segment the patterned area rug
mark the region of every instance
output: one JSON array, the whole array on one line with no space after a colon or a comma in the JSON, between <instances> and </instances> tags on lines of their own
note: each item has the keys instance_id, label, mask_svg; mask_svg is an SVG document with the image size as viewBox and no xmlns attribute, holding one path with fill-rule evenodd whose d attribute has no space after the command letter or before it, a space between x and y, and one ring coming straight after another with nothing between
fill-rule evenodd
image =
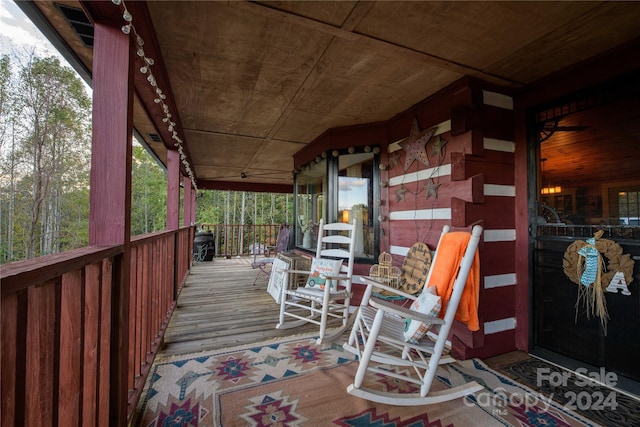
<instances>
[{"instance_id":1,"label":"patterned area rug","mask_svg":"<svg viewBox=\"0 0 640 427\"><path fill-rule=\"evenodd\" d=\"M580 414L605 426L640 426L640 400L614 389L585 380L584 377L578 377L573 373L545 361L534 358L499 367L511 377L537 390L546 396L551 397L564 406L572 409ZM605 373L597 372L601 380L609 381L615 386L615 378L607 378Z\"/></svg>"},{"instance_id":2,"label":"patterned area rug","mask_svg":"<svg viewBox=\"0 0 640 427\"><path fill-rule=\"evenodd\" d=\"M441 389L474 380L484 385L485 389L470 396L439 404L415 407L398 407L376 404L348 395L345 388L352 382L357 366L353 355L344 351L340 343L317 346L314 337L293 337L285 340L257 345L174 357L156 361L141 399L133 425L140 427L179 426L369 426L383 427L404 426L420 427L477 426L592 426L596 425L525 387L491 370L478 360L460 362L440 371L434 389ZM388 390L411 387L392 381L372 378L368 386Z\"/></svg>"}]
</instances>

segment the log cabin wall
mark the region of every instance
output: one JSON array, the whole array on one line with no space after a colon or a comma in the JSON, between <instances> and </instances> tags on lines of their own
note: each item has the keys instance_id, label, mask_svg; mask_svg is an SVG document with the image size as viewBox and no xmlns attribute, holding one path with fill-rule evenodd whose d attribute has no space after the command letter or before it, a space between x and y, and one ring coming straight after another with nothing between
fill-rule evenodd
<instances>
[{"instance_id":1,"label":"log cabin wall","mask_svg":"<svg viewBox=\"0 0 640 427\"><path fill-rule=\"evenodd\" d=\"M418 241L427 243L434 250L443 226L449 223L454 230L469 230L477 223L485 229L480 249L481 269L481 287L479 313L481 329L472 333L462 324L454 325L452 339L454 355L459 358L487 357L515 350L516 305L515 234L514 121L513 100L506 90L466 76L411 108L385 122L328 131L294 156L294 166L299 167L327 150L368 145L381 147L380 210L380 251L392 254L394 265L399 266L410 247ZM400 145L410 134L415 119L421 132L434 128L434 133L424 147L428 156L428 165L416 160L407 165L407 152ZM353 271L357 275L368 274L370 265L358 264ZM359 304L361 290L355 277L353 305Z\"/></svg>"},{"instance_id":2,"label":"log cabin wall","mask_svg":"<svg viewBox=\"0 0 640 427\"><path fill-rule=\"evenodd\" d=\"M405 171L406 151L396 143L391 143L388 148L382 180L389 183L383 190L384 207L383 214L386 218L381 227L385 236L382 250L391 251L395 264L399 264L410 246L417 241L426 242L433 250L443 225L450 224L454 230L468 230L477 223L485 228L480 250L481 264L481 284L479 312L481 330L472 333L461 324L454 325L452 341L454 354L459 358L488 357L515 349L515 249L514 122L512 98L502 90L466 77L400 117L389 128L393 139L399 140L407 136L413 118L417 117L422 130L436 127L435 135L426 143L429 166L415 160Z\"/></svg>"}]
</instances>

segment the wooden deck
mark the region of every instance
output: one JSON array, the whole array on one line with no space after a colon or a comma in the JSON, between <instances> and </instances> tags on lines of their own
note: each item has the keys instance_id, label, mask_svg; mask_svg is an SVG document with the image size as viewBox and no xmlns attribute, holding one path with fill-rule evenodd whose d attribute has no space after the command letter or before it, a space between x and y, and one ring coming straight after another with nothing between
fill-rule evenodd
<instances>
[{"instance_id":1,"label":"wooden deck","mask_svg":"<svg viewBox=\"0 0 640 427\"><path fill-rule=\"evenodd\" d=\"M266 341L271 339L317 331L318 327L310 324L295 329L281 330L275 329L279 314L279 306L266 291L268 281L262 277L254 287L252 284L258 271L251 269L252 258L243 258L222 259L194 264L189 277L178 299L178 305L170 321L165 336L164 344L158 354L159 357L198 352ZM526 352L515 351L483 360L487 365L508 377L512 375L500 367L531 358Z\"/></svg>"},{"instance_id":2,"label":"wooden deck","mask_svg":"<svg viewBox=\"0 0 640 427\"><path fill-rule=\"evenodd\" d=\"M318 330L317 326L310 324L297 328L285 330L275 329L279 314L279 306L267 292L267 280L263 277L253 286L257 271L251 268L252 257L242 257L229 259L217 258L213 261L194 264L189 277L179 297L177 306L171 319L166 332L163 346L158 355L163 356L197 352L265 341L274 338L299 334Z\"/></svg>"}]
</instances>

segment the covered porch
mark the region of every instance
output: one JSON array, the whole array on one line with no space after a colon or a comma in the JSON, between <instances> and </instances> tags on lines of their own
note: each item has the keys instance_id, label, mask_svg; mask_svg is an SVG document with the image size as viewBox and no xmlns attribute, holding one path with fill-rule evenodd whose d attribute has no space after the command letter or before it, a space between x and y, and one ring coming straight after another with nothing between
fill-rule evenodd
<instances>
[{"instance_id":1,"label":"covered porch","mask_svg":"<svg viewBox=\"0 0 640 427\"><path fill-rule=\"evenodd\" d=\"M165 334L163 343L159 349L158 356L162 357L256 343L290 335L317 331L317 326L310 324L294 329L276 329L280 307L267 292L267 279L262 277L253 285L257 270L250 267L254 257L242 256L243 257L217 258L210 262L203 262L194 264L183 288Z\"/></svg>"},{"instance_id":2,"label":"covered porch","mask_svg":"<svg viewBox=\"0 0 640 427\"><path fill-rule=\"evenodd\" d=\"M363 257L356 274L365 274L380 252L391 251L396 265L416 240L435 246L434 230L446 223L463 230L481 222L486 229L482 244L482 329L473 335L460 330L454 343L469 358L488 358L533 347L534 305L531 238L535 233L539 187L539 143L543 133L565 135L564 110L543 120L533 116L548 103L622 76L621 92L632 97L628 123L636 122L637 78L640 68L639 5L629 2L238 2L84 1L20 1L20 5L69 58L94 89L90 240L86 248L2 267L2 425L127 425L158 352L169 354L267 339L275 332L276 308L262 286L251 287L255 271L234 258L206 264L191 264L195 224L208 221L196 216L197 192L212 189L292 193L298 198L294 219L307 208L314 221L339 218L339 178L369 179L366 211L369 258ZM167 171L167 230L141 237L130 237L131 137L135 130ZM614 135L596 136L589 143L619 148L624 135L616 128ZM627 168L615 167L615 174L626 174L638 152L636 143L619 155ZM294 229L297 249L306 251L300 223ZM620 123L615 113L604 111L605 122ZM432 162L419 160L418 149L428 150ZM260 315L241 312L259 304ZM637 322L627 329L637 337ZM565 173L576 175L572 162ZM427 131L431 137L417 145Z\"/></svg>"},{"instance_id":3,"label":"covered porch","mask_svg":"<svg viewBox=\"0 0 640 427\"><path fill-rule=\"evenodd\" d=\"M252 257L217 258L213 261L194 264L178 300L172 317L168 324L163 341L158 350L156 361L151 368L152 373L157 363L164 363L168 360L181 360L181 355L185 359L217 351L226 351L235 347L256 346L290 337L317 333L317 327L308 324L303 327L287 330L275 330L280 307L267 292L268 279L261 279L253 286L256 271L251 268ZM545 367L551 371L553 367L523 351L516 350L502 355L481 359L485 364L500 374L535 390L563 405L567 405L566 396L559 392L555 397L544 388L536 388L535 384L522 380L527 374L525 366ZM606 425L606 420L624 420L629 409L633 410L633 400L621 394L617 394L618 409L608 407L598 411L583 411L578 414L595 423ZM132 418L140 423L146 407L140 405L132 412ZM334 342L339 346L348 338L346 332ZM348 397L345 389L336 391Z\"/></svg>"}]
</instances>

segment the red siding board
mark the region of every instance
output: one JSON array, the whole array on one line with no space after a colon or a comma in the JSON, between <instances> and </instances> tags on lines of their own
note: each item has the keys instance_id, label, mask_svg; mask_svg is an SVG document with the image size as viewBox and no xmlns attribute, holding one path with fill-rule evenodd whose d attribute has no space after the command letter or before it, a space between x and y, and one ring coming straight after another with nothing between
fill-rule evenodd
<instances>
[{"instance_id":1,"label":"red siding board","mask_svg":"<svg viewBox=\"0 0 640 427\"><path fill-rule=\"evenodd\" d=\"M59 318L56 313L56 289L59 281L50 281L38 287L29 287L28 292L27 324L26 339L25 401L24 415L25 425L30 426L50 425L54 417L54 408L58 403L57 382L54 356L59 350L59 344L56 340L56 322L50 320Z\"/></svg>"},{"instance_id":2,"label":"red siding board","mask_svg":"<svg viewBox=\"0 0 640 427\"><path fill-rule=\"evenodd\" d=\"M482 359L510 352L515 350L515 330L510 330L484 336L484 346L473 348L466 346L456 337L452 340L452 355L456 358L463 360L474 358L478 358Z\"/></svg>"},{"instance_id":3,"label":"red siding board","mask_svg":"<svg viewBox=\"0 0 640 427\"><path fill-rule=\"evenodd\" d=\"M411 247L415 242L425 242L431 249L436 245L444 225L449 225L450 220L440 220L426 221L428 220L410 221L390 221L391 233L393 237L393 246Z\"/></svg>"},{"instance_id":4,"label":"red siding board","mask_svg":"<svg viewBox=\"0 0 640 427\"><path fill-rule=\"evenodd\" d=\"M452 224L459 226L468 226L482 220L486 229L511 229L515 228L515 202L512 197L490 196L486 196L484 204L472 204L459 199L453 198L451 207L452 213Z\"/></svg>"},{"instance_id":5,"label":"red siding board","mask_svg":"<svg viewBox=\"0 0 640 427\"><path fill-rule=\"evenodd\" d=\"M109 425L110 392L110 371L111 359L110 355L111 331L111 308L112 290L114 281L113 266L113 259L105 259L102 263L100 282L100 310L99 345L98 400L100 404L98 407L99 417L99 427L105 427Z\"/></svg>"},{"instance_id":6,"label":"red siding board","mask_svg":"<svg viewBox=\"0 0 640 427\"><path fill-rule=\"evenodd\" d=\"M479 316L486 322L515 317L515 286L505 286L496 288L483 289L479 306Z\"/></svg>"},{"instance_id":7,"label":"red siding board","mask_svg":"<svg viewBox=\"0 0 640 427\"><path fill-rule=\"evenodd\" d=\"M514 171L514 157L512 153L506 153L493 150L485 150L485 155L481 157L479 156L465 155L461 153L452 153L452 165L451 180L462 180L478 174L484 174L486 184L514 185L515 174Z\"/></svg>"},{"instance_id":8,"label":"red siding board","mask_svg":"<svg viewBox=\"0 0 640 427\"><path fill-rule=\"evenodd\" d=\"M16 410L24 409L17 403L18 397L16 396L17 376L24 378L23 372L18 373L17 357L18 337L17 329L18 321L18 294L14 293L5 297L3 296L1 302L1 324L0 345L2 349L0 361L1 370L0 393L0 399L1 403L0 408L3 423L9 426L18 425L16 418Z\"/></svg>"},{"instance_id":9,"label":"red siding board","mask_svg":"<svg viewBox=\"0 0 640 427\"><path fill-rule=\"evenodd\" d=\"M452 133L456 135L461 135L471 131L480 130L485 137L508 140L513 140L514 136L514 114L513 110L506 109L489 105L478 105L474 108L463 105L457 105L452 112Z\"/></svg>"},{"instance_id":10,"label":"red siding board","mask_svg":"<svg viewBox=\"0 0 640 427\"><path fill-rule=\"evenodd\" d=\"M489 105L484 105L479 114L480 125L485 137L512 141L514 138L514 128L515 118L513 110L506 109Z\"/></svg>"},{"instance_id":11,"label":"red siding board","mask_svg":"<svg viewBox=\"0 0 640 427\"><path fill-rule=\"evenodd\" d=\"M495 165L484 166L485 168L490 167L496 167L500 169L504 168L507 170L513 170L513 166L515 163L515 156L513 152L495 150L491 149L484 150L484 155L481 159L477 159L479 162L483 161L487 163L494 163ZM504 172L498 170L498 176L504 175ZM513 184L513 177L511 177L511 181L508 182ZM492 179L491 183L501 183L499 182L494 182ZM493 172L490 168L488 172ZM485 173L487 172L485 169Z\"/></svg>"},{"instance_id":12,"label":"red siding board","mask_svg":"<svg viewBox=\"0 0 640 427\"><path fill-rule=\"evenodd\" d=\"M508 242L485 242L484 246L482 262L483 274L487 275L491 275L513 273L515 270L515 251L516 245L514 241Z\"/></svg>"},{"instance_id":13,"label":"red siding board","mask_svg":"<svg viewBox=\"0 0 640 427\"><path fill-rule=\"evenodd\" d=\"M480 157L484 156L483 140L481 132L477 131L472 131L456 136L452 136L449 134L444 138L448 141L445 147L450 156L450 162L453 163L457 162L459 157L476 156ZM452 180L461 180L474 174L464 174L460 173L465 170L456 169L454 173L454 166L452 163Z\"/></svg>"},{"instance_id":14,"label":"red siding board","mask_svg":"<svg viewBox=\"0 0 640 427\"><path fill-rule=\"evenodd\" d=\"M83 386L82 419L84 424L95 426L97 421L99 403L98 398L98 370L99 366L98 359L98 354L100 311L100 264L93 264L87 266L85 270L85 291L84 314L84 339L83 362Z\"/></svg>"},{"instance_id":15,"label":"red siding board","mask_svg":"<svg viewBox=\"0 0 640 427\"><path fill-rule=\"evenodd\" d=\"M80 419L80 412L82 380L82 334L83 330L82 321L82 290L83 284L82 271L76 270L62 276L61 291L60 324L60 338L59 385L59 394L58 421L59 425L79 425Z\"/></svg>"},{"instance_id":16,"label":"red siding board","mask_svg":"<svg viewBox=\"0 0 640 427\"><path fill-rule=\"evenodd\" d=\"M471 331L462 323L456 320L452 326L452 330L450 333L450 339L453 343L454 338L461 343L466 347L473 348L477 348L482 347L485 343L484 338L483 325L485 319L479 318L480 324L480 329L477 331Z\"/></svg>"}]
</instances>

